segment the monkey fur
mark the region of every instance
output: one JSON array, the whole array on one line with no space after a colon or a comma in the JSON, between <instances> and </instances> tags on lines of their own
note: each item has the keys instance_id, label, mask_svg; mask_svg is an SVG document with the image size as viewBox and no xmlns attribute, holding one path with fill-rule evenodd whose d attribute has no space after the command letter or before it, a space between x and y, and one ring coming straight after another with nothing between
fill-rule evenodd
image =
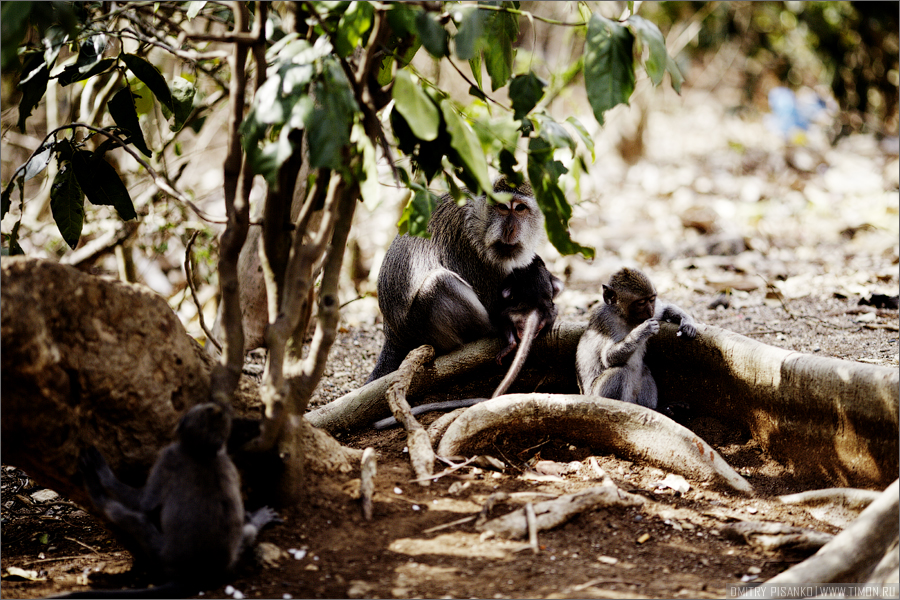
<instances>
[{"instance_id":1,"label":"monkey fur","mask_svg":"<svg viewBox=\"0 0 900 600\"><path fill-rule=\"evenodd\" d=\"M504 394L517 376L529 353L531 344L535 338L551 329L557 315L557 309L553 301L562 289L562 282L551 274L540 257L535 255L534 261L526 267L516 269L505 279L501 288L500 310L495 327L502 332L501 339L508 343L496 356L497 363L502 365L502 359L518 347L518 351L504 379L493 394L492 398ZM413 416L438 410L450 410L475 405L487 398L468 398L420 405L411 409ZM383 429L399 424L393 416L374 422L374 429Z\"/></svg>"},{"instance_id":2,"label":"monkey fur","mask_svg":"<svg viewBox=\"0 0 900 600\"><path fill-rule=\"evenodd\" d=\"M603 303L592 312L587 329L579 341L576 352L576 367L579 388L583 394L595 395L638 404L656 410L658 401L657 386L644 360L647 340L658 333L662 320L679 322L678 335L693 339L697 333L694 320L678 306L658 301L655 288L647 276L638 269L623 268L614 274L603 288Z\"/></svg>"},{"instance_id":3,"label":"monkey fur","mask_svg":"<svg viewBox=\"0 0 900 600\"><path fill-rule=\"evenodd\" d=\"M378 278L378 299L384 322L385 342L369 381L379 378L397 369L409 351L424 344L432 345L438 354L444 354L464 344L496 332L494 324L501 306L499 290L505 279L514 269L528 266L534 258L537 245L543 240L543 216L527 183L513 188L504 177L494 182L494 191L511 194L507 203L495 203L484 195L469 198L465 204L459 206L450 195L444 195L429 220L430 239L404 235L395 238L385 256Z\"/></svg>"},{"instance_id":4,"label":"monkey fur","mask_svg":"<svg viewBox=\"0 0 900 600\"><path fill-rule=\"evenodd\" d=\"M142 489L133 488L119 481L101 454L93 446L84 450L79 461L79 468L94 505L135 558L135 563L160 576L165 585L144 589L122 590L94 590L69 594L67 598L106 597L185 597L221 584L233 570L244 549L252 545L263 526L278 519L277 514L267 506L251 514L244 512L238 471L225 451L231 427L229 410L213 402L193 406L180 418L176 432L177 440L162 450Z\"/></svg>"},{"instance_id":5,"label":"monkey fur","mask_svg":"<svg viewBox=\"0 0 900 600\"><path fill-rule=\"evenodd\" d=\"M517 376L529 354L532 343L536 337L552 329L558 311L553 301L563 288L561 280L551 274L540 257L536 256L528 267L516 269L508 275L501 288L501 307L497 327L501 332L501 338L508 344L496 357L498 364L502 364L502 359L518 346L518 350L511 364L508 372L491 397L496 397L505 393Z\"/></svg>"}]
</instances>

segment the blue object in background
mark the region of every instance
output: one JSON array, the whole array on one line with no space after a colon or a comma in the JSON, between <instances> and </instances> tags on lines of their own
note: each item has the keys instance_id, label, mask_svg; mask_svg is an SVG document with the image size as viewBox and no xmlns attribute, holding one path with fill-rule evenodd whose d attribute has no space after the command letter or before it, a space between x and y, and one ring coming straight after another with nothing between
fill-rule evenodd
<instances>
[{"instance_id":1,"label":"blue object in background","mask_svg":"<svg viewBox=\"0 0 900 600\"><path fill-rule=\"evenodd\" d=\"M804 138L803 132L807 131L811 125L827 108L826 102L817 93L807 89L805 94L799 96L789 89L784 87L775 87L769 92L768 99L772 113L767 116L766 122L770 128L780 133L787 139L792 139L801 143Z\"/></svg>"}]
</instances>

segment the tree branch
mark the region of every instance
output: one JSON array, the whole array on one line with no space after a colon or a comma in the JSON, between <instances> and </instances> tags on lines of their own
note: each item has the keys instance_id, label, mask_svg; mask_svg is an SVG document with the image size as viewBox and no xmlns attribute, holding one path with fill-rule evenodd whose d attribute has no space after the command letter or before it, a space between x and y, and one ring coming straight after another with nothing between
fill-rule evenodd
<instances>
[{"instance_id":1,"label":"tree branch","mask_svg":"<svg viewBox=\"0 0 900 600\"><path fill-rule=\"evenodd\" d=\"M243 194L237 195L242 178L246 183L242 167L243 156L239 133L239 128L243 118L246 79L245 74L247 46L238 43L233 50L231 65L232 71L230 90L230 109L227 152L223 167L224 181L223 187L227 219L227 225L220 238L219 276L223 310L223 350L220 362L212 372L210 394L213 401L230 406L233 393L237 386L243 365L244 336L241 315L238 271L237 267L240 251L246 239L249 226L249 200ZM246 32L248 16L246 7L240 2L232 2L235 24L234 29L238 32ZM242 185L241 192L247 189L248 185Z\"/></svg>"}]
</instances>

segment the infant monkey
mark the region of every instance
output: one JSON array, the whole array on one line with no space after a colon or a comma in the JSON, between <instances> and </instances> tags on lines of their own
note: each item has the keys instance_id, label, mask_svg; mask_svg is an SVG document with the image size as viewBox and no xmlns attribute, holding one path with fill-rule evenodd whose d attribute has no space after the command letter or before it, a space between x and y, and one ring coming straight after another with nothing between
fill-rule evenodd
<instances>
[{"instance_id":1,"label":"infant monkey","mask_svg":"<svg viewBox=\"0 0 900 600\"><path fill-rule=\"evenodd\" d=\"M500 351L496 358L498 364L502 364L502 359L518 347L517 352L506 375L492 397L496 397L505 393L517 376L529 354L532 343L538 336L552 329L558 311L553 301L563 288L561 280L551 274L540 257L536 255L531 265L513 270L504 281L501 287L500 313L495 327L501 331L501 338L508 345Z\"/></svg>"},{"instance_id":2,"label":"infant monkey","mask_svg":"<svg viewBox=\"0 0 900 600\"><path fill-rule=\"evenodd\" d=\"M661 320L680 322L678 335L693 339L697 333L694 320L677 305L657 301L656 290L647 276L638 269L623 268L611 276L608 284L602 286L604 303L593 311L587 329L578 343L576 354L576 367L579 387L582 393L620 400L656 409L658 397L656 384L644 360L647 340L659 332Z\"/></svg>"},{"instance_id":3,"label":"infant monkey","mask_svg":"<svg viewBox=\"0 0 900 600\"><path fill-rule=\"evenodd\" d=\"M142 563L167 584L144 590L94 590L74 593L63 597L185 597L220 584L232 571L244 549L253 543L260 529L279 517L267 506L251 514L245 513L241 496L239 473L225 450L231 427L231 416L225 408L213 403L195 405L183 415L178 423L176 441L162 450L143 488L137 489L120 482L96 448L90 447L81 454L79 468L93 503L134 556L137 564Z\"/></svg>"}]
</instances>

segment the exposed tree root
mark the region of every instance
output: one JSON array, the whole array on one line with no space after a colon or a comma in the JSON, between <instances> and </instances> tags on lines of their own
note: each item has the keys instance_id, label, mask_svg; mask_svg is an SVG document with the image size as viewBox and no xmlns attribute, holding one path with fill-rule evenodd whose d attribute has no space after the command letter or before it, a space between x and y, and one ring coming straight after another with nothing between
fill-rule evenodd
<instances>
[{"instance_id":1,"label":"exposed tree root","mask_svg":"<svg viewBox=\"0 0 900 600\"><path fill-rule=\"evenodd\" d=\"M453 422L441 440L437 453L443 456L466 455L476 453L501 435L538 431L588 443L594 448L604 448L635 460L647 462L676 473L699 480L714 482L744 494L753 494L752 486L726 463L717 452L695 434L661 414L647 408L615 400L590 396L537 394L514 394L486 401L469 408Z\"/></svg>"},{"instance_id":2,"label":"exposed tree root","mask_svg":"<svg viewBox=\"0 0 900 600\"><path fill-rule=\"evenodd\" d=\"M881 495L876 491L853 488L827 488L786 495L779 496L779 500L785 504L790 504L814 506L824 504L835 504L850 510L862 511Z\"/></svg>"},{"instance_id":3,"label":"exposed tree root","mask_svg":"<svg viewBox=\"0 0 900 600\"><path fill-rule=\"evenodd\" d=\"M494 359L502 346L497 338L483 338L449 354L438 357L414 377L407 391L407 398L419 400L411 405L420 404L423 395L435 389L460 388L460 382L470 383L475 382L478 389L484 388L480 393L460 397L487 397L503 376L505 370L497 365ZM313 425L331 432L366 427L389 414L385 393L389 385L399 376L394 372L370 383L326 405L309 412L306 417ZM571 374L570 387L574 385L574 354L578 339L583 331L583 326L565 323L556 325L553 331L535 341L532 356L537 357L545 368L548 364L567 365L568 370L559 369L566 379ZM547 376L543 368L537 380L532 372L530 379L526 371L531 363L527 363L515 385L534 386Z\"/></svg>"},{"instance_id":4,"label":"exposed tree root","mask_svg":"<svg viewBox=\"0 0 900 600\"><path fill-rule=\"evenodd\" d=\"M789 526L782 523L766 522L742 521L737 523L729 524L722 528L721 532L724 537L745 543L767 552L775 552L782 551L799 553L809 555L816 551L834 538L832 534L820 532L812 529Z\"/></svg>"},{"instance_id":5,"label":"exposed tree root","mask_svg":"<svg viewBox=\"0 0 900 600\"><path fill-rule=\"evenodd\" d=\"M580 513L599 506L640 506L646 501L642 497L622 491L616 486L605 485L600 487L591 488L578 493L565 495L555 499L537 503L531 505L534 515L533 524L530 534L526 506L476 527L479 531L490 531L500 537L514 539L529 537L533 540L533 546L536 546L537 531L548 530L565 522Z\"/></svg>"},{"instance_id":6,"label":"exposed tree root","mask_svg":"<svg viewBox=\"0 0 900 600\"><path fill-rule=\"evenodd\" d=\"M898 535L897 524L900 510L900 481L895 480L856 520L810 558L767 581L764 585L798 585L814 583L863 583L869 581L876 570L885 567L890 573L891 553L895 554ZM744 597L761 597L756 589Z\"/></svg>"},{"instance_id":7,"label":"exposed tree root","mask_svg":"<svg viewBox=\"0 0 900 600\"><path fill-rule=\"evenodd\" d=\"M411 463L415 474L417 483L422 486L429 486L435 459L431 439L426 431L413 415L406 399L406 392L416 372L433 359L434 351L432 347L426 345L413 350L403 361L397 372L397 376L388 387L387 394L388 403L396 420L403 425L407 432L407 445Z\"/></svg>"}]
</instances>

